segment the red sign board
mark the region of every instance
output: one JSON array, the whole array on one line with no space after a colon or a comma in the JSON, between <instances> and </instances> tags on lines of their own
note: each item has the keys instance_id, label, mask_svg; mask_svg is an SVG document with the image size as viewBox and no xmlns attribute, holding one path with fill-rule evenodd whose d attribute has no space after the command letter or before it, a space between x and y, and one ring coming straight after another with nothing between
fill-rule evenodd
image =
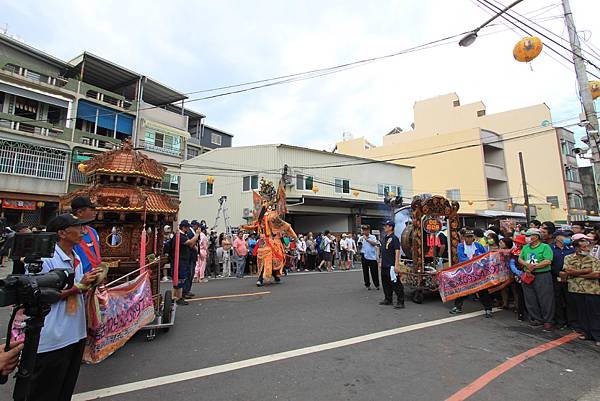
<instances>
[{"instance_id":1,"label":"red sign board","mask_svg":"<svg viewBox=\"0 0 600 401\"><path fill-rule=\"evenodd\" d=\"M439 219L433 218L426 218L424 222L423 226L426 232L430 234L434 234L442 230L442 223Z\"/></svg>"},{"instance_id":2,"label":"red sign board","mask_svg":"<svg viewBox=\"0 0 600 401\"><path fill-rule=\"evenodd\" d=\"M2 207L6 209L29 210L36 210L36 202L34 201L13 200L11 199L4 199L2 202Z\"/></svg>"}]
</instances>

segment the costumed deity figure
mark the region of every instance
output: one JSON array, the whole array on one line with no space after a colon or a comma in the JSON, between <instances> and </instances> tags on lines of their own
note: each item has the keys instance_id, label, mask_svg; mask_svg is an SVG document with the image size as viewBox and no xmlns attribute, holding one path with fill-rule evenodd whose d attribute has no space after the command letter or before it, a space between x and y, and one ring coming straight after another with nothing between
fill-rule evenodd
<instances>
[{"instance_id":1,"label":"costumed deity figure","mask_svg":"<svg viewBox=\"0 0 600 401\"><path fill-rule=\"evenodd\" d=\"M265 280L279 282L285 263L285 249L281 240L282 233L297 240L297 235L289 224L283 220L282 216L287 212L284 182L280 182L277 192L272 182L261 178L259 191L253 193L255 219L252 224L240 227L245 230L256 231L259 238L253 254L257 257L258 275L257 286L262 286Z\"/></svg>"}]
</instances>

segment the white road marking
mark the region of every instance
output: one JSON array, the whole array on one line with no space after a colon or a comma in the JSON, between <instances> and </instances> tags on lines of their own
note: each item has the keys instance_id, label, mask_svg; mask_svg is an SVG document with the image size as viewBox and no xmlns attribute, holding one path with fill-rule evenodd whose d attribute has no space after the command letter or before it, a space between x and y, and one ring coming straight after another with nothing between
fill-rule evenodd
<instances>
[{"instance_id":1,"label":"white road marking","mask_svg":"<svg viewBox=\"0 0 600 401\"><path fill-rule=\"evenodd\" d=\"M108 397L131 392L195 379L255 366L339 348L400 334L459 321L483 315L484 310L450 317L368 334L337 341L302 348L220 365L149 379L81 393L74 395L71 401L84 401Z\"/></svg>"}]
</instances>

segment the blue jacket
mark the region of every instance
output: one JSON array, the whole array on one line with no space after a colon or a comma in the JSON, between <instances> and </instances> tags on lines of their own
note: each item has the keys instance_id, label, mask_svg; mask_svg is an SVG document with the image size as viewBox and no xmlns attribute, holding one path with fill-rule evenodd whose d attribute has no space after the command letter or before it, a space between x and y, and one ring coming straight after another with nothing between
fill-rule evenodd
<instances>
[{"instance_id":1,"label":"blue jacket","mask_svg":"<svg viewBox=\"0 0 600 401\"><path fill-rule=\"evenodd\" d=\"M458 245L457 250L459 261L460 262L462 262L470 260L470 259L466 254L464 250L464 242L462 242ZM484 247L479 243L478 242L474 242L475 250L473 257L479 256L485 253L486 253L486 251Z\"/></svg>"}]
</instances>

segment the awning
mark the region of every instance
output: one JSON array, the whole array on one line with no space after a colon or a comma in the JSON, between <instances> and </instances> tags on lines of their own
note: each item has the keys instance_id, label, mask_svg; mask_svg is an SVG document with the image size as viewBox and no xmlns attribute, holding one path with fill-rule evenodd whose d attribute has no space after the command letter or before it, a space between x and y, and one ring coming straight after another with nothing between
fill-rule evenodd
<instances>
[{"instance_id":1,"label":"awning","mask_svg":"<svg viewBox=\"0 0 600 401\"><path fill-rule=\"evenodd\" d=\"M514 212L506 211L488 210L484 210L482 211L477 211L476 210L475 215L485 217L511 217L524 218L526 217L525 213Z\"/></svg>"},{"instance_id":2,"label":"awning","mask_svg":"<svg viewBox=\"0 0 600 401\"><path fill-rule=\"evenodd\" d=\"M156 122L151 120L143 119L143 123L146 127L163 132L169 134L179 136L188 139L191 137L190 133L187 131Z\"/></svg>"},{"instance_id":3,"label":"awning","mask_svg":"<svg viewBox=\"0 0 600 401\"><path fill-rule=\"evenodd\" d=\"M66 98L52 96L30 89L14 84L9 85L4 83L0 81L0 91L14 95L23 97L35 100L41 102L51 104L60 107L64 108L68 108L69 100L65 99Z\"/></svg>"}]
</instances>

